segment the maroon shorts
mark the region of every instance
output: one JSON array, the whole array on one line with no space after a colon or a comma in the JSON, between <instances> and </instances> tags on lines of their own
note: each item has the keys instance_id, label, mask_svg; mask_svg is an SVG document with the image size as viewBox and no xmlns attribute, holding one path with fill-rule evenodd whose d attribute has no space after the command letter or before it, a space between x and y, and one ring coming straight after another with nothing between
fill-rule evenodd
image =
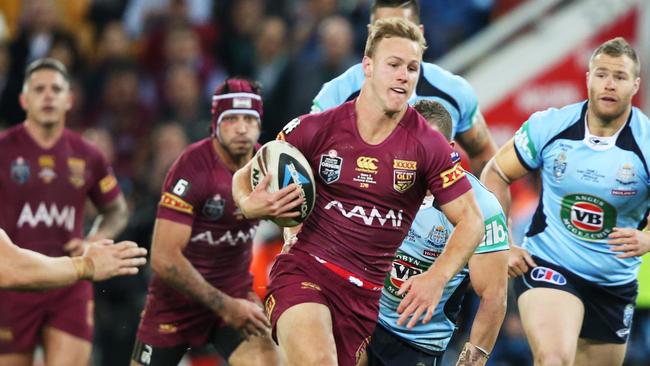
<instances>
[{"instance_id":1,"label":"maroon shorts","mask_svg":"<svg viewBox=\"0 0 650 366\"><path fill-rule=\"evenodd\" d=\"M278 256L270 275L271 281L269 286L265 304L266 311L272 324L273 339L277 342L276 331L277 321L284 311L295 305L308 302L323 304L329 308L333 323L333 333L336 344L339 366L355 366L358 359L365 350L376 324L378 313L378 305L381 292L358 287L347 281L327 268L313 257L297 251L291 253Z\"/></svg>"},{"instance_id":2,"label":"maroon shorts","mask_svg":"<svg viewBox=\"0 0 650 366\"><path fill-rule=\"evenodd\" d=\"M181 295L173 289L167 289L154 294L148 293L145 306L137 334L137 340L148 345L164 348L174 347L184 345L195 347L207 344L214 330L226 325L222 319L209 309L200 303ZM233 296L246 299L248 291L244 290L239 294Z\"/></svg>"},{"instance_id":3,"label":"maroon shorts","mask_svg":"<svg viewBox=\"0 0 650 366\"><path fill-rule=\"evenodd\" d=\"M83 281L69 287L42 292L30 292L0 291L0 354L31 352L41 341L41 334L44 327L51 327L92 343L93 335L93 317L94 313L93 290L92 284L87 281Z\"/></svg>"}]
</instances>

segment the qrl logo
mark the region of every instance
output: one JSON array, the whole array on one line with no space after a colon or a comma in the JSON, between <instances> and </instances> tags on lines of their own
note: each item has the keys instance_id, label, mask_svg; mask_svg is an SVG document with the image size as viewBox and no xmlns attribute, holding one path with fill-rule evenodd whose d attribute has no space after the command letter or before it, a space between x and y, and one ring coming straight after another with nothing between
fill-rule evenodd
<instances>
[{"instance_id":1,"label":"qrl logo","mask_svg":"<svg viewBox=\"0 0 650 366\"><path fill-rule=\"evenodd\" d=\"M604 211L598 206L594 204L586 202L576 202L571 208L571 221L574 226L582 230L593 232L597 232L602 230L604 221Z\"/></svg>"}]
</instances>

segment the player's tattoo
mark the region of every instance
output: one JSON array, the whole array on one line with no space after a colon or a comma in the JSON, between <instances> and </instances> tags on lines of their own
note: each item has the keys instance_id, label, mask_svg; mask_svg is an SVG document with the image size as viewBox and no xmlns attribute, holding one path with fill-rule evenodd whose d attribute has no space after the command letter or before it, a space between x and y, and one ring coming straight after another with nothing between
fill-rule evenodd
<instances>
[{"instance_id":1,"label":"player's tattoo","mask_svg":"<svg viewBox=\"0 0 650 366\"><path fill-rule=\"evenodd\" d=\"M208 284L199 273L192 267L183 269L175 264L168 264L164 269L164 280L170 285L179 291L202 303L218 314L224 309L224 293Z\"/></svg>"}]
</instances>

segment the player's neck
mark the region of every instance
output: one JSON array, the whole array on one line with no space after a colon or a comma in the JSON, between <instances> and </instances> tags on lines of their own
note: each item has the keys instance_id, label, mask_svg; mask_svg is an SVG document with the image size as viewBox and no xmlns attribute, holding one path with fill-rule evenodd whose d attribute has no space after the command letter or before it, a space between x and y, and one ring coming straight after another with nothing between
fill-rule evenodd
<instances>
[{"instance_id":1,"label":"player's neck","mask_svg":"<svg viewBox=\"0 0 650 366\"><path fill-rule=\"evenodd\" d=\"M216 138L212 138L211 140L213 148L222 161L230 171L234 172L238 170L244 166L252 157L252 152L248 154L234 157L227 151L223 147Z\"/></svg>"},{"instance_id":2,"label":"player's neck","mask_svg":"<svg viewBox=\"0 0 650 366\"><path fill-rule=\"evenodd\" d=\"M58 141L62 135L64 130L64 122L57 123L47 126L42 126L31 120L27 119L24 124L27 132L35 142L38 146L44 149L48 149L54 146Z\"/></svg>"},{"instance_id":3,"label":"player's neck","mask_svg":"<svg viewBox=\"0 0 650 366\"><path fill-rule=\"evenodd\" d=\"M386 114L376 98L371 98L370 95L362 90L358 98L355 103L356 123L358 131L362 139L367 143L373 145L379 144L385 140L392 132L405 114L407 108L404 108L400 111L390 115Z\"/></svg>"},{"instance_id":4,"label":"player's neck","mask_svg":"<svg viewBox=\"0 0 650 366\"><path fill-rule=\"evenodd\" d=\"M603 137L607 137L612 136L617 133L626 122L631 112L631 106L629 106L626 111L616 118L610 120L606 120L599 117L588 107L587 114L587 125L590 134L597 136Z\"/></svg>"}]
</instances>

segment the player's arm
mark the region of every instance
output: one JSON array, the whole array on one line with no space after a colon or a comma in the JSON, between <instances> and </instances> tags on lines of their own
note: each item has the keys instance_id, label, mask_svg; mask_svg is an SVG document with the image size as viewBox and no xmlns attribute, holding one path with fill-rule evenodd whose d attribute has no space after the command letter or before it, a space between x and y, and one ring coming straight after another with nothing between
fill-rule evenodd
<instances>
[{"instance_id":1,"label":"player's arm","mask_svg":"<svg viewBox=\"0 0 650 366\"><path fill-rule=\"evenodd\" d=\"M480 300L479 306L472 326L469 341L459 359L458 365L483 365L492 351L501 327L506 312L508 276L507 277L508 251L499 251L490 253L474 254L469 261L469 269L472 286Z\"/></svg>"},{"instance_id":2,"label":"player's arm","mask_svg":"<svg viewBox=\"0 0 650 366\"><path fill-rule=\"evenodd\" d=\"M152 245L152 254L151 261L153 271L168 284L180 292L200 302L223 318L226 323L242 332L245 336L252 335L263 335L269 326L267 319L261 308L254 303L247 300L233 298L208 283L183 254L182 252L190 240L192 228L188 225L161 218L158 218L155 223Z\"/></svg>"},{"instance_id":3,"label":"player's arm","mask_svg":"<svg viewBox=\"0 0 650 366\"><path fill-rule=\"evenodd\" d=\"M244 216L249 219L256 218L293 218L298 217L300 213L292 210L301 204L303 199L300 196L300 187L293 183L282 189L271 194L267 190L271 177L271 173L267 174L260 182L254 190L250 183L252 160L233 174L232 193L234 199Z\"/></svg>"},{"instance_id":4,"label":"player's arm","mask_svg":"<svg viewBox=\"0 0 650 366\"><path fill-rule=\"evenodd\" d=\"M455 227L443 252L433 265L423 274L411 277L401 286L398 294L407 293L398 308L399 318L397 324L402 325L412 313L414 315L406 326L410 328L414 326L422 314L426 313L422 323L427 323L431 318L441 296L445 285L459 270L465 266L484 234L485 228L482 214L474 196L473 190L469 190L451 201L441 206L443 213Z\"/></svg>"},{"instance_id":5,"label":"player's arm","mask_svg":"<svg viewBox=\"0 0 650 366\"><path fill-rule=\"evenodd\" d=\"M457 134L456 139L464 150L466 151L470 159L470 166L475 175L479 176L489 160L494 156L497 151L497 146L490 133L489 129L483 116L480 111L477 111L472 127L466 131Z\"/></svg>"},{"instance_id":6,"label":"player's arm","mask_svg":"<svg viewBox=\"0 0 650 366\"><path fill-rule=\"evenodd\" d=\"M519 159L515 150L514 139L510 139L505 145L501 147L497 153L488 163L481 176L481 180L490 191L496 196L500 203L507 218L509 218L510 204L511 200L509 187L512 183L528 174L529 172ZM508 273L512 278L523 274L527 271L529 266L537 266L527 251L514 245L511 245L509 256Z\"/></svg>"},{"instance_id":7,"label":"player's arm","mask_svg":"<svg viewBox=\"0 0 650 366\"><path fill-rule=\"evenodd\" d=\"M95 243L89 246L83 256L74 258L66 257L50 257L14 245L4 231L0 229L0 288L35 290L41 290L66 286L81 280L104 280L119 275L137 274L139 266L145 264L146 249L137 247L134 242L123 242L113 245L107 245L110 241Z\"/></svg>"}]
</instances>

